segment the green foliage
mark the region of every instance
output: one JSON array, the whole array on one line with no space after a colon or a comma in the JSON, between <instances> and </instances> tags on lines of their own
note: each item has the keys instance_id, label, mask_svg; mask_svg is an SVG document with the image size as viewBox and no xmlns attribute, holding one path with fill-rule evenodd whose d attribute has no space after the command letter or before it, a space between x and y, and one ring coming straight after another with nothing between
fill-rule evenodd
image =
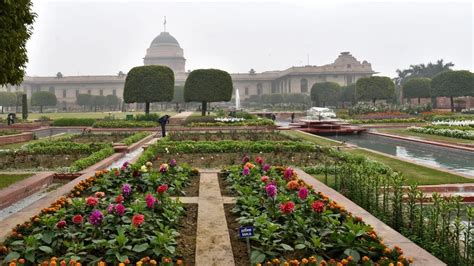
<instances>
[{"instance_id":1,"label":"green foliage","mask_svg":"<svg viewBox=\"0 0 474 266\"><path fill-rule=\"evenodd\" d=\"M42 112L42 107L45 106L55 106L57 103L57 99L54 93L52 93L48 91L39 91L32 94L31 103L32 106L40 106L40 112Z\"/></svg>"},{"instance_id":2,"label":"green foliage","mask_svg":"<svg viewBox=\"0 0 474 266\"><path fill-rule=\"evenodd\" d=\"M231 101L233 86L230 74L225 71L216 69L199 69L193 71L189 74L184 87L184 100L187 102L208 102Z\"/></svg>"},{"instance_id":3,"label":"green foliage","mask_svg":"<svg viewBox=\"0 0 474 266\"><path fill-rule=\"evenodd\" d=\"M237 122L222 122L218 121L206 122L193 122L188 124L187 126L194 127L218 127L235 126L233 127L242 126L274 126L274 122L272 120L268 119L248 119L250 120L246 120Z\"/></svg>"},{"instance_id":4,"label":"green foliage","mask_svg":"<svg viewBox=\"0 0 474 266\"><path fill-rule=\"evenodd\" d=\"M252 95L245 101L253 103L259 103L275 105L282 104L294 104L309 105L311 102L310 96L301 93L297 93L293 94L294 93L290 94L268 94L256 95Z\"/></svg>"},{"instance_id":5,"label":"green foliage","mask_svg":"<svg viewBox=\"0 0 474 266\"><path fill-rule=\"evenodd\" d=\"M412 65L407 69L402 70L398 69L397 70L398 77L394 79L397 85L404 85L404 83L413 78L432 78L438 74L447 71L451 70L451 68L455 65L451 62L445 63L443 59L439 59L436 63L429 62L428 64L422 64Z\"/></svg>"},{"instance_id":6,"label":"green foliage","mask_svg":"<svg viewBox=\"0 0 474 266\"><path fill-rule=\"evenodd\" d=\"M127 103L135 103L168 102L173 99L174 81L174 72L167 66L149 65L147 66L140 66L132 68L127 75L124 88L124 101Z\"/></svg>"},{"instance_id":7,"label":"green foliage","mask_svg":"<svg viewBox=\"0 0 474 266\"><path fill-rule=\"evenodd\" d=\"M431 79L427 78L412 78L407 81L403 86L403 94L404 98L427 98L431 97Z\"/></svg>"},{"instance_id":8,"label":"green foliage","mask_svg":"<svg viewBox=\"0 0 474 266\"><path fill-rule=\"evenodd\" d=\"M133 134L134 135L128 137L121 141L125 144L125 145L130 146L130 145L135 143L150 135L150 133L148 132L140 132Z\"/></svg>"},{"instance_id":9,"label":"green foliage","mask_svg":"<svg viewBox=\"0 0 474 266\"><path fill-rule=\"evenodd\" d=\"M356 94L355 96L356 88L356 83L341 87L341 91L340 100L343 102L351 102L351 104L355 104L356 102Z\"/></svg>"},{"instance_id":10,"label":"green foliage","mask_svg":"<svg viewBox=\"0 0 474 266\"><path fill-rule=\"evenodd\" d=\"M111 145L107 145L107 147L95 152L84 158L75 161L70 167L70 171L75 172L82 170L114 154L114 149Z\"/></svg>"},{"instance_id":11,"label":"green foliage","mask_svg":"<svg viewBox=\"0 0 474 266\"><path fill-rule=\"evenodd\" d=\"M91 106L92 102L92 95L88 94L78 94L76 98L76 104L82 106Z\"/></svg>"},{"instance_id":12,"label":"green foliage","mask_svg":"<svg viewBox=\"0 0 474 266\"><path fill-rule=\"evenodd\" d=\"M96 151L100 150L106 146L110 146L110 144L98 143L76 143L66 140L45 140L28 144L24 146L20 149L21 152L25 152L31 154L89 154Z\"/></svg>"},{"instance_id":13,"label":"green foliage","mask_svg":"<svg viewBox=\"0 0 474 266\"><path fill-rule=\"evenodd\" d=\"M260 100L262 103L273 104L278 104L285 103L285 98L283 94L263 94L262 96L261 94Z\"/></svg>"},{"instance_id":14,"label":"green foliage","mask_svg":"<svg viewBox=\"0 0 474 266\"><path fill-rule=\"evenodd\" d=\"M4 130L0 131L0 136L5 136L18 134L22 133L20 131L12 130Z\"/></svg>"},{"instance_id":15,"label":"green foliage","mask_svg":"<svg viewBox=\"0 0 474 266\"><path fill-rule=\"evenodd\" d=\"M93 125L94 128L152 128L157 127L158 123L157 122L149 121L138 121L118 120L110 120L108 121L96 121Z\"/></svg>"},{"instance_id":16,"label":"green foliage","mask_svg":"<svg viewBox=\"0 0 474 266\"><path fill-rule=\"evenodd\" d=\"M455 138L464 139L474 140L474 128L467 129L451 128L447 128L427 126L428 127L409 127L408 130L413 132L433 135L437 135L442 136Z\"/></svg>"},{"instance_id":17,"label":"green foliage","mask_svg":"<svg viewBox=\"0 0 474 266\"><path fill-rule=\"evenodd\" d=\"M120 103L121 100L115 95L108 95L104 97L106 97L105 104L106 106L111 107L117 107Z\"/></svg>"},{"instance_id":18,"label":"green foliage","mask_svg":"<svg viewBox=\"0 0 474 266\"><path fill-rule=\"evenodd\" d=\"M457 97L464 96L474 96L474 78L473 73L463 70L458 71L450 71L444 72L434 77L431 84L433 91L433 96Z\"/></svg>"},{"instance_id":19,"label":"green foliage","mask_svg":"<svg viewBox=\"0 0 474 266\"><path fill-rule=\"evenodd\" d=\"M158 120L161 116L159 113L150 113L148 114L136 114L133 118L134 121L150 121L157 122Z\"/></svg>"},{"instance_id":20,"label":"green foliage","mask_svg":"<svg viewBox=\"0 0 474 266\"><path fill-rule=\"evenodd\" d=\"M0 92L0 106L4 107L8 107L15 106L17 101L17 97L15 93L9 92Z\"/></svg>"},{"instance_id":21,"label":"green foliage","mask_svg":"<svg viewBox=\"0 0 474 266\"><path fill-rule=\"evenodd\" d=\"M365 124L384 123L421 123L425 122L425 120L420 118L412 117L408 118L398 118L378 119L362 119L350 120L350 123L355 124Z\"/></svg>"},{"instance_id":22,"label":"green foliage","mask_svg":"<svg viewBox=\"0 0 474 266\"><path fill-rule=\"evenodd\" d=\"M17 85L21 83L25 74L26 63L28 62L26 47L26 43L32 33L32 25L36 17L36 14L32 12L32 4L31 0L5 0L0 2L0 85L12 84Z\"/></svg>"},{"instance_id":23,"label":"green foliage","mask_svg":"<svg viewBox=\"0 0 474 266\"><path fill-rule=\"evenodd\" d=\"M328 104L335 104L338 99L340 94L341 94L341 90L339 84L332 82L325 82L321 83L316 83L312 86L311 91L311 100L315 102L317 106L325 106Z\"/></svg>"},{"instance_id":24,"label":"green foliage","mask_svg":"<svg viewBox=\"0 0 474 266\"><path fill-rule=\"evenodd\" d=\"M369 100L375 103L375 101L383 99L387 100L393 98L395 92L395 88L394 84L390 78L386 77L376 76L371 77L366 77L358 79L356 83L356 98L359 100Z\"/></svg>"},{"instance_id":25,"label":"green foliage","mask_svg":"<svg viewBox=\"0 0 474 266\"><path fill-rule=\"evenodd\" d=\"M52 125L55 126L92 126L96 121L96 119L90 118L59 118L54 120Z\"/></svg>"}]
</instances>

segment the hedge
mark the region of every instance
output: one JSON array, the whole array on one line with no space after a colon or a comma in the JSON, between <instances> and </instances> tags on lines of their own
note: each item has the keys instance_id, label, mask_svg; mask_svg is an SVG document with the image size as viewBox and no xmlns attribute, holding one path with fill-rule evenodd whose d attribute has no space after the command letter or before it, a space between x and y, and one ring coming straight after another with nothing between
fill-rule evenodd
<instances>
[{"instance_id":1,"label":"hedge","mask_svg":"<svg viewBox=\"0 0 474 266\"><path fill-rule=\"evenodd\" d=\"M54 120L52 125L55 126L92 126L96 121L96 119L88 118L60 118Z\"/></svg>"},{"instance_id":2,"label":"hedge","mask_svg":"<svg viewBox=\"0 0 474 266\"><path fill-rule=\"evenodd\" d=\"M114 154L114 149L111 145L107 145L109 146L93 153L87 157L77 160L70 166L70 170L74 172L76 172L84 169Z\"/></svg>"},{"instance_id":3,"label":"hedge","mask_svg":"<svg viewBox=\"0 0 474 266\"><path fill-rule=\"evenodd\" d=\"M117 120L110 120L108 121L98 121L93 124L94 129L95 128L151 128L156 127L158 126L158 122L146 121L137 121Z\"/></svg>"},{"instance_id":4,"label":"hedge","mask_svg":"<svg viewBox=\"0 0 474 266\"><path fill-rule=\"evenodd\" d=\"M140 133L133 134L133 135L126 138L122 141L122 142L128 146L129 146L134 143L137 142L142 139L146 137L151 134L148 132L138 132Z\"/></svg>"}]
</instances>

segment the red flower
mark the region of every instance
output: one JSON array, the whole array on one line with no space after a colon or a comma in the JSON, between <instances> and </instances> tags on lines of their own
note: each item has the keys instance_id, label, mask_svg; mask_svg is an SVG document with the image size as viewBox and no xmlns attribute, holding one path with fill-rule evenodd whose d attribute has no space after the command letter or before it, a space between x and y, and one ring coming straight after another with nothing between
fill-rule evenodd
<instances>
[{"instance_id":1,"label":"red flower","mask_svg":"<svg viewBox=\"0 0 474 266\"><path fill-rule=\"evenodd\" d=\"M258 156L255 158L255 162L260 165L263 165L264 161L264 159L262 157Z\"/></svg>"},{"instance_id":2,"label":"red flower","mask_svg":"<svg viewBox=\"0 0 474 266\"><path fill-rule=\"evenodd\" d=\"M83 221L83 217L81 215L77 214L78 215L73 216L72 221L74 224L81 224Z\"/></svg>"},{"instance_id":3,"label":"red flower","mask_svg":"<svg viewBox=\"0 0 474 266\"><path fill-rule=\"evenodd\" d=\"M132 223L135 227L139 227L144 221L144 215L140 214L135 214L132 219Z\"/></svg>"},{"instance_id":4,"label":"red flower","mask_svg":"<svg viewBox=\"0 0 474 266\"><path fill-rule=\"evenodd\" d=\"M316 201L312 203L312 207L313 211L317 212L318 213L324 212L323 211L325 206L324 202L323 202L319 200Z\"/></svg>"},{"instance_id":5,"label":"red flower","mask_svg":"<svg viewBox=\"0 0 474 266\"><path fill-rule=\"evenodd\" d=\"M262 182L267 183L269 181L269 177L267 176L262 176L261 179Z\"/></svg>"},{"instance_id":6,"label":"red flower","mask_svg":"<svg viewBox=\"0 0 474 266\"><path fill-rule=\"evenodd\" d=\"M161 194L165 193L168 189L168 185L164 184L165 185L160 185L157 189L157 193Z\"/></svg>"},{"instance_id":7,"label":"red flower","mask_svg":"<svg viewBox=\"0 0 474 266\"><path fill-rule=\"evenodd\" d=\"M122 195L118 195L115 199L116 204L117 203L119 203L123 202L124 198Z\"/></svg>"},{"instance_id":8,"label":"red flower","mask_svg":"<svg viewBox=\"0 0 474 266\"><path fill-rule=\"evenodd\" d=\"M291 201L287 201L289 202L283 203L280 205L280 211L285 214L288 214L293 212L295 207L295 203Z\"/></svg>"},{"instance_id":9,"label":"red flower","mask_svg":"<svg viewBox=\"0 0 474 266\"><path fill-rule=\"evenodd\" d=\"M98 198L94 197L88 197L86 200L86 204L89 206L95 206L97 205L99 201Z\"/></svg>"},{"instance_id":10,"label":"red flower","mask_svg":"<svg viewBox=\"0 0 474 266\"><path fill-rule=\"evenodd\" d=\"M67 224L65 220L60 220L62 221L59 221L56 225L57 228L61 229L67 226L65 225Z\"/></svg>"}]
</instances>

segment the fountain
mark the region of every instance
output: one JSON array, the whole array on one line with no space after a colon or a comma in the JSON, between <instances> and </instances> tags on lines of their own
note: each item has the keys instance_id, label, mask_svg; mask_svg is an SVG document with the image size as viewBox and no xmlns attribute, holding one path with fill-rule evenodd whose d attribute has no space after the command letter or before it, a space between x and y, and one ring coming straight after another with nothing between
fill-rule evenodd
<instances>
[{"instance_id":1,"label":"fountain","mask_svg":"<svg viewBox=\"0 0 474 266\"><path fill-rule=\"evenodd\" d=\"M235 90L235 106L236 110L240 110L241 109L240 102L240 97L239 90L237 87Z\"/></svg>"}]
</instances>

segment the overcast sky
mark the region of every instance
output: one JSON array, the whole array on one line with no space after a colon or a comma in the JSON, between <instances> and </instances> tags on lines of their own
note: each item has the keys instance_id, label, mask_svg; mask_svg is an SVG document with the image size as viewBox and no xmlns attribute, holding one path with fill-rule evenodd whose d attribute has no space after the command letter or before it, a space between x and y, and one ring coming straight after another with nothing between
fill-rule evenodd
<instances>
[{"instance_id":1,"label":"overcast sky","mask_svg":"<svg viewBox=\"0 0 474 266\"><path fill-rule=\"evenodd\" d=\"M65 75L88 75L115 74L119 71L128 72L132 67L143 64L143 57L153 38L163 31L163 17L167 16L167 30L177 39L184 51L186 69L209 68L219 68L232 73L247 72L252 68L259 72L271 70L282 70L292 66L307 64L307 54L311 65L321 65L333 62L341 51L350 51L359 61L366 60L372 64L373 69L383 75L394 77L396 68L406 68L411 64L425 63L442 58L455 64L455 68L473 70L473 4L469 1L456 2L450 1L395 2L359 1L318 1L242 2L195 2L129 1L33 0L34 10L38 15L32 37L27 44L29 59L27 76L55 75L59 70Z\"/></svg>"}]
</instances>

